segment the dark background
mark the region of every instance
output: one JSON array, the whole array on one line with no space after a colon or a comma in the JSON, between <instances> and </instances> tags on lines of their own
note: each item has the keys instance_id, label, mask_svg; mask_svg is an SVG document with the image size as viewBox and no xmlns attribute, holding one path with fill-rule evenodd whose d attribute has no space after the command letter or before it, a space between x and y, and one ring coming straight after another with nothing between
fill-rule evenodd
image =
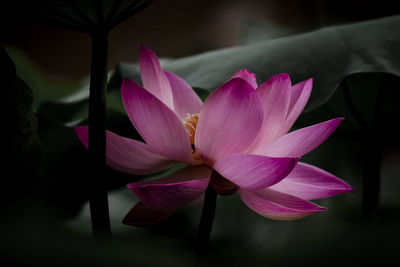
<instances>
[{"instance_id":1,"label":"dark background","mask_svg":"<svg viewBox=\"0 0 400 267\"><path fill-rule=\"evenodd\" d=\"M344 130L340 130L319 148L301 159L333 173L353 186L356 192L316 201L327 208L326 212L302 220L287 222L273 221L259 216L246 207L237 195L219 198L210 247L208 266L325 265L332 264L363 264L388 265L399 264L400 182L399 176L400 148L395 133L380 133L381 142L371 138L360 143L360 133L348 131L349 125L344 125ZM112 245L94 246L91 239L90 219L85 192L89 185L84 182L86 157L85 150L72 136L70 132L59 134L60 125L41 115L34 101L33 110L27 117L35 115L39 118L37 124L32 123L31 129L38 129L40 140L31 140L29 162L33 165L40 159L57 165L56 174L50 176L59 180L42 180L41 173L36 173L31 166L23 166L31 176L15 181L3 178L0 262L15 264L44 264L69 266L73 264L97 265L101 264L151 266L191 266L194 260L193 245L201 208L185 207L175 216L162 224L147 228L138 228L122 225L121 220L137 200L124 186L134 178L110 171L105 174L113 178L110 188L110 210L114 239ZM375 19L399 13L393 1L294 1L256 1L208 1L156 0L150 6L111 31L109 42L109 70L119 61L134 62L138 59L138 46L142 43L154 50L159 57L180 57L216 49L257 41L262 37L252 33L252 29L263 30L262 40L277 38L333 25ZM0 12L0 44L6 48L16 65L17 70L32 67L32 72L46 80L46 86L54 85L55 90L67 91L89 75L90 63L90 39L89 35L47 25L28 17L18 7L17 3L5 3ZM368 157L380 161L380 190L378 207L367 213L363 207L363 178L368 170ZM322 121L325 113L345 115L351 122L352 112L340 105L344 83L327 104L315 111L304 114L297 126L303 126ZM365 88L369 85L386 86L386 90L398 90L398 77L380 74L359 74L345 79L348 84L356 84L355 88ZM38 153L35 148L48 143L56 144L60 152L71 146L67 153L52 155L48 149ZM16 94L16 104L46 98L35 91L30 99L22 99ZM15 125L13 118L7 118L7 111L15 102L3 106L4 125ZM118 128L129 127L129 121L125 120L115 126L110 119L108 126ZM367 100L360 110L367 113L374 108ZM69 169L72 157L75 170L82 169L75 178ZM375 99L356 92L358 99ZM22 157L25 147L14 153ZM24 78L27 82L31 76L25 70ZM398 124L395 116L387 118ZM384 85L376 81L385 80Z\"/></svg>"},{"instance_id":2,"label":"dark background","mask_svg":"<svg viewBox=\"0 0 400 267\"><path fill-rule=\"evenodd\" d=\"M252 0L248 1L232 0L220 0L188 1L182 0L160 1L156 0L140 13L121 24L111 32L110 39L109 65L111 69L119 61L136 61L138 57L138 46L142 43L154 50L159 57L180 57L213 49L239 45L243 43L245 27L251 24L262 24L265 28L265 32L272 38L307 31L334 24L360 21L398 14L398 10L391 0L383 0L378 2L367 0L340 1L326 0L290 0L286 1L272 0ZM52 77L58 79L75 79L88 76L90 67L90 38L88 34L74 32L46 25L30 19L26 16L21 16L21 7L16 6L11 8L14 12L6 8L2 8L0 20L0 42L4 44L12 44L22 49L45 72Z\"/></svg>"}]
</instances>

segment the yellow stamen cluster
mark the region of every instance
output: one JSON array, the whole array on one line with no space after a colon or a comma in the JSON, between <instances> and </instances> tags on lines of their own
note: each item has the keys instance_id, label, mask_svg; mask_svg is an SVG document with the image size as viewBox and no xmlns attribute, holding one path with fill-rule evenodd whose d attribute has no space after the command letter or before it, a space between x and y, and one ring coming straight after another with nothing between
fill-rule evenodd
<instances>
[{"instance_id":1,"label":"yellow stamen cluster","mask_svg":"<svg viewBox=\"0 0 400 267\"><path fill-rule=\"evenodd\" d=\"M192 145L192 149L195 151L194 145L194 141L196 129L199 117L199 115L198 113L194 114L190 114L188 112L184 120L182 121L190 139L191 145Z\"/></svg>"},{"instance_id":2,"label":"yellow stamen cluster","mask_svg":"<svg viewBox=\"0 0 400 267\"><path fill-rule=\"evenodd\" d=\"M192 152L192 156L196 161L201 162L202 162L196 151L196 148L194 143L195 141L195 136L197 125L199 119L199 115L198 113L192 114L187 113L185 119L182 120L182 122L185 128L190 140L191 144Z\"/></svg>"}]
</instances>

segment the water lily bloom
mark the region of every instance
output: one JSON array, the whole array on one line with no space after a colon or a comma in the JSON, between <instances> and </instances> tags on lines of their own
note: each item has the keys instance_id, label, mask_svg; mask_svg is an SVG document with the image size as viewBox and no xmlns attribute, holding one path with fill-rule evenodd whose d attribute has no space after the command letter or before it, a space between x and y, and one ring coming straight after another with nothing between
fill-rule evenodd
<instances>
[{"instance_id":1,"label":"water lily bloom","mask_svg":"<svg viewBox=\"0 0 400 267\"><path fill-rule=\"evenodd\" d=\"M135 175L147 175L167 169L175 162L181 162L187 164L185 168L159 179L133 183L127 186L141 199L124 218L124 223L134 225L145 225L154 223L164 219L174 213L179 208L200 198L210 184L219 195L226 195L238 192L244 203L251 209L263 216L274 219L287 220L300 218L323 211L324 208L309 201L346 192L352 192L352 188L342 180L327 172L314 166L299 162L300 157L317 147L333 133L343 119L337 118L288 133L308 101L311 92L313 80L311 79L292 85L288 74L278 74L257 86L255 75L246 70L242 70L233 75L228 81L213 91L203 103L188 84L178 76L162 69L156 55L148 48L141 46L139 62L143 87L129 79L123 81L121 91L123 103L130 120L145 142L129 139L107 131L107 163L110 167L122 172ZM88 126L75 127L76 134L84 145L88 147Z\"/></svg>"}]
</instances>

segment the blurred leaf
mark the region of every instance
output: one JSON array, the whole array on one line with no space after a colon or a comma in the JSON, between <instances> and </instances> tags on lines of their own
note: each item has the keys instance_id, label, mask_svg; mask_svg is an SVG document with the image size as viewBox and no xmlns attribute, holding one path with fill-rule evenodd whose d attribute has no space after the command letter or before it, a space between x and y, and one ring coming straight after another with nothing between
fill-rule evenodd
<instances>
[{"instance_id":1,"label":"blurred leaf","mask_svg":"<svg viewBox=\"0 0 400 267\"><path fill-rule=\"evenodd\" d=\"M18 198L17 191L28 196L26 192L29 188L29 196L35 195L35 201L40 200L46 208L50 208L56 218L69 218L77 213L88 198L87 193L91 185L88 178L88 165L87 152L76 136L72 127L80 122L87 126L88 98L89 88L87 79L81 81L65 82L49 79L28 57L19 50L8 47L17 64L17 72L21 73L33 87L32 92L23 81L15 76L16 71L11 59L2 54L1 62L2 66L1 78L4 95L3 114L7 114L5 121L10 148L5 148L9 156L4 166L18 173L7 178L5 189L2 195L6 200L5 205L12 199ZM115 133L128 137L141 140L124 111L119 91L111 91L108 98L107 113L107 128ZM123 187L128 183L141 178L117 172L107 167L106 175L107 179L107 190ZM34 141L38 144L40 139L40 149L30 144ZM33 112L32 106L38 114L38 121ZM34 147L36 154L29 154ZM73 191L74 197L70 198Z\"/></svg>"},{"instance_id":2,"label":"blurred leaf","mask_svg":"<svg viewBox=\"0 0 400 267\"><path fill-rule=\"evenodd\" d=\"M204 102L210 93L210 92L204 89L198 88L193 88L193 89L203 102Z\"/></svg>"},{"instance_id":3,"label":"blurred leaf","mask_svg":"<svg viewBox=\"0 0 400 267\"><path fill-rule=\"evenodd\" d=\"M89 78L69 81L51 79L21 50L10 46L5 48L17 67L17 74L30 85L33 93L33 109L42 116L48 117L58 122L74 125L88 117L89 80ZM118 110L124 114L125 113L119 91L110 91L107 101L107 107ZM113 86L113 82L111 80L108 87ZM112 71L107 76L112 77Z\"/></svg>"},{"instance_id":4,"label":"blurred leaf","mask_svg":"<svg viewBox=\"0 0 400 267\"><path fill-rule=\"evenodd\" d=\"M26 16L35 18L50 24L56 26L80 32L95 33L100 31L107 32L119 24L140 11L152 2L152 0L41 0L35 1L17 0L12 3L7 4L7 8L10 12L14 12L16 16Z\"/></svg>"},{"instance_id":5,"label":"blurred leaf","mask_svg":"<svg viewBox=\"0 0 400 267\"><path fill-rule=\"evenodd\" d=\"M348 139L361 143L365 142L370 143L382 142L386 144L398 143L397 132L397 124L395 122L400 116L400 109L397 107L400 102L400 78L391 74L383 73L357 73L349 76L344 79L335 93L326 103L318 108L308 112L303 113L296 122L295 126L299 128L307 126L337 117L344 117L345 119L341 126L337 129L334 136ZM380 140L369 140L373 131L379 131L382 135ZM373 128L378 126L378 130Z\"/></svg>"},{"instance_id":6,"label":"blurred leaf","mask_svg":"<svg viewBox=\"0 0 400 267\"><path fill-rule=\"evenodd\" d=\"M51 208L56 213L57 217L70 217L78 212L82 204L87 198L87 192L89 188L89 180L88 163L87 154L74 133L73 129L65 126L45 117L39 116L39 134L43 149L40 162L40 175L42 178L42 185L40 189L40 195L41 199L47 208ZM73 191L73 197L70 196Z\"/></svg>"},{"instance_id":7,"label":"blurred leaf","mask_svg":"<svg viewBox=\"0 0 400 267\"><path fill-rule=\"evenodd\" d=\"M73 126L84 120L87 120L88 116L88 110L89 102L88 104L89 84L87 83L83 83L82 87L76 90L71 94L56 99L56 100L44 102L38 108L37 112L42 115L49 117L61 123L64 123L68 125ZM121 97L120 90L109 90L107 94L107 99L106 104L108 109L113 109L113 113L118 112L127 118L125 110L122 101Z\"/></svg>"},{"instance_id":8,"label":"blurred leaf","mask_svg":"<svg viewBox=\"0 0 400 267\"><path fill-rule=\"evenodd\" d=\"M15 47L7 46L6 50L15 64L17 75L21 77L31 88L33 93L33 107L36 112L42 104L48 102L58 102L63 101L67 103L72 102L76 102L82 99L78 97L73 98L71 97L79 93L84 95L83 99L88 99L89 94L88 93L88 80L67 81L63 80L64 81L49 78L23 51ZM84 96L85 92L80 92L87 90L87 94ZM86 85L87 89L84 89Z\"/></svg>"},{"instance_id":9,"label":"blurred leaf","mask_svg":"<svg viewBox=\"0 0 400 267\"><path fill-rule=\"evenodd\" d=\"M255 73L259 83L278 73L289 73L294 83L313 77L315 82L313 92L307 107L308 110L313 109L323 104L333 95L341 80L350 74L364 72L382 72L400 75L400 36L397 31L400 26L400 16L396 16L377 20L341 26L330 27L307 33L272 40L260 43L218 50L184 58L164 62L163 67L169 71L176 73L188 82L191 86L211 91L228 79L234 73L240 69L246 68ZM121 63L115 75L120 74L120 79L129 77L138 81L139 77L137 64Z\"/></svg>"},{"instance_id":10,"label":"blurred leaf","mask_svg":"<svg viewBox=\"0 0 400 267\"><path fill-rule=\"evenodd\" d=\"M233 48L219 50L176 60L162 59L161 64L167 69L180 75L191 84L203 100L207 97L208 93L217 87L239 69L246 68L256 73L259 83L276 74L282 72L289 72L294 83L314 76L314 89L306 110L311 110L323 104L332 96L342 80L353 73L372 72L384 72L399 75L400 71L400 54L396 48L400 43L400 37L395 32L400 21L400 17L394 17L351 25L326 28L314 32ZM53 118L64 123L68 123L81 120L87 116L88 84L87 80L77 84L62 87L58 85L56 90L52 87L52 83L45 80L44 75L34 71L30 73L23 63L28 60L22 60L18 53L14 53L16 58L21 62L22 74L31 82L35 95L35 103L39 113ZM107 106L125 113L120 96L120 90L121 80L128 77L139 82L140 76L138 64L121 63L116 68L114 72L109 74Z\"/></svg>"},{"instance_id":11,"label":"blurred leaf","mask_svg":"<svg viewBox=\"0 0 400 267\"><path fill-rule=\"evenodd\" d=\"M291 26L285 26L272 21L265 21L260 19L252 18L243 24L240 30L239 35L239 39L241 44L253 44L286 36L294 34L300 32L300 28L296 26L295 27Z\"/></svg>"},{"instance_id":12,"label":"blurred leaf","mask_svg":"<svg viewBox=\"0 0 400 267\"><path fill-rule=\"evenodd\" d=\"M37 129L37 119L32 108L33 97L31 89L22 79L17 76L14 64L4 49L0 46L0 75L1 97L2 97L1 106L3 137L4 145L2 149L4 157L1 163L2 181L1 206L7 206L7 203L13 203L21 197L32 198L35 184L37 176L34 170L36 165L40 147Z\"/></svg>"},{"instance_id":13,"label":"blurred leaf","mask_svg":"<svg viewBox=\"0 0 400 267\"><path fill-rule=\"evenodd\" d=\"M203 100L207 97L208 93L228 79L233 73L242 68L247 68L257 74L258 81L261 82L278 73L289 72L294 83L314 76L314 89L306 110L311 110L323 104L332 96L342 80L353 73L372 72L385 72L400 75L400 54L396 48L400 43L399 35L394 34L400 21L400 17L393 17L384 19L350 25L326 28L314 32L272 40L256 44L214 51L194 56L174 60L166 59L160 60L163 67L181 76L192 85ZM38 99L45 98L52 103L43 103L38 110L40 114L44 114L64 123L77 121L87 116L88 82L81 83L80 89L69 87L70 95L65 94L51 97L44 91L38 91ZM107 105L123 113L124 110L120 96L120 90L121 80L128 77L139 82L140 76L138 64L120 63L109 76Z\"/></svg>"},{"instance_id":14,"label":"blurred leaf","mask_svg":"<svg viewBox=\"0 0 400 267\"><path fill-rule=\"evenodd\" d=\"M53 119L43 116L39 116L39 135L42 148L39 168L42 181L42 185L39 189L42 200L50 207L56 211L58 216L64 217L68 217L76 214L87 199L92 179L88 179L89 175L89 169L88 154L86 149L78 139L72 127L67 126ZM131 138L141 140L141 138L132 125L128 117L113 109L109 108L107 111L107 128L116 133ZM108 167L103 177L107 177L106 182L106 189L109 190L122 187L131 182L141 178L115 171ZM82 121L82 125L87 125L87 119ZM72 199L71 196L72 191L74 195Z\"/></svg>"}]
</instances>

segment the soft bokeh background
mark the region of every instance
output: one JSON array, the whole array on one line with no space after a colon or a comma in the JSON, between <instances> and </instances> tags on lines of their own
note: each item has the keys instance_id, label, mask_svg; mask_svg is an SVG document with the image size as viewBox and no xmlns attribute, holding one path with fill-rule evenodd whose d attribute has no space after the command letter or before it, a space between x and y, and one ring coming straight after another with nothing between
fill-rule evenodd
<instances>
[{"instance_id":1,"label":"soft bokeh background","mask_svg":"<svg viewBox=\"0 0 400 267\"><path fill-rule=\"evenodd\" d=\"M290 0L286 1L270 0L252 0L248 1L232 0L222 0L190 1L180 0L156 1L145 9L113 30L110 36L110 44L109 65L111 69L119 61L136 61L138 57L138 46L142 43L154 50L160 57L180 57L218 48L240 45L249 37L252 31L246 29L250 27L263 29L263 38L274 38L340 23L360 21L397 14L399 10L388 0L377 1L365 0L340 1L326 0ZM32 21L26 20L4 8L2 12L0 29L2 33L0 39L1 43L12 44L22 49L39 67L53 78L62 79L75 79L87 76L90 68L90 37L86 34L69 31Z\"/></svg>"},{"instance_id":2,"label":"soft bokeh background","mask_svg":"<svg viewBox=\"0 0 400 267\"><path fill-rule=\"evenodd\" d=\"M86 84L90 66L90 37L86 34L57 28L18 15L17 10L6 7L0 11L0 41L16 65L18 75L33 89L33 109L38 119L37 127L40 139L32 142L40 147L40 152L29 157L45 163L39 170L35 169L26 180L10 181L6 179L2 189L1 256L1 262L15 264L55 264L60 265L83 264L87 265L114 264L184 266L192 265L194 261L193 245L202 207L185 207L166 223L146 228L136 228L122 225L121 220L137 200L123 185L141 178L121 174L108 170L107 175L110 180L110 209L114 239L112 245L92 246L90 220L86 192L89 185L84 180L87 170L87 153L75 138L72 131L64 131L66 122L72 123L68 113L70 107L64 109L51 103L51 99L68 95ZM299 221L281 222L263 218L246 207L237 195L219 198L210 247L209 266L263 266L271 264L321 265L330 264L398 264L400 209L400 148L395 130L398 119L395 114L400 98L398 76L379 73L362 73L346 77L330 100L318 109L303 114L296 126L301 127L342 115L348 119L330 139L301 160L316 165L342 178L355 188L356 194L341 195L316 202L328 208L326 212ZM215 49L259 42L318 29L326 26L374 19L399 14L392 1L302 1L298 0L282 1L230 1L226 0L208 1L157 0L140 13L115 28L110 35L109 70L113 69L118 62L135 62L138 57L138 47L141 42L154 50L160 57L177 58ZM378 209L363 210L363 180L371 170L371 159L382 162L377 171L381 177ZM134 137L129 121L118 109L119 101L111 98L112 109L108 115L108 128L122 134ZM375 133L365 129L375 125L376 108L379 90L392 93L384 95L381 124L389 122L392 130ZM75 106L86 108L84 103L74 102ZM352 102L345 96L350 91ZM2 115L7 117L7 105Z\"/></svg>"}]
</instances>

